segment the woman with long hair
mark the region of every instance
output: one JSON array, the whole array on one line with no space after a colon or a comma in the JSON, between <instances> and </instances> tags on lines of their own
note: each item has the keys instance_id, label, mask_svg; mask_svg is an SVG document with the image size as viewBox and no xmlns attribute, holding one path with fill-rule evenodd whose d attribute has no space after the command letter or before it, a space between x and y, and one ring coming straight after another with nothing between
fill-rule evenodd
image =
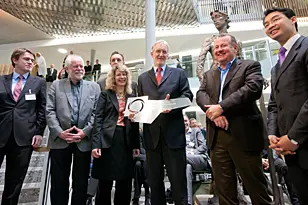
<instances>
[{"instance_id":1,"label":"woman with long hair","mask_svg":"<svg viewBox=\"0 0 308 205\"><path fill-rule=\"evenodd\" d=\"M114 203L116 205L130 205L132 182L134 164L133 163L133 156L138 156L140 152L139 133L139 124L131 121L126 117L124 117L124 112L126 103L128 97L132 97L131 81L131 73L125 65L116 65L108 72L106 83L106 90L102 91L98 101L92 139L92 156L94 157L92 173L93 178L99 179L99 193L96 200L96 205L111 205L111 192L114 179L116 182L115 188Z\"/></svg>"}]
</instances>

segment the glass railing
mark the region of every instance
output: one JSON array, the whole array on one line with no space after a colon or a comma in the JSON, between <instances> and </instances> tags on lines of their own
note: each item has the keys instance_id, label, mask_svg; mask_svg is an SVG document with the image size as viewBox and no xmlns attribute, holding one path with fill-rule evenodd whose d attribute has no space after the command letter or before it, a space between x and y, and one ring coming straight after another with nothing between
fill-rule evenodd
<instances>
[{"instance_id":1,"label":"glass railing","mask_svg":"<svg viewBox=\"0 0 308 205\"><path fill-rule=\"evenodd\" d=\"M223 11L228 14L229 18L232 22L236 22L251 21L261 20L263 15L262 5L260 0L223 0L225 1L217 0L192 0L194 5L195 10L199 23L203 24L212 23L211 17L210 16L210 12L217 10Z\"/></svg>"},{"instance_id":2,"label":"glass railing","mask_svg":"<svg viewBox=\"0 0 308 205\"><path fill-rule=\"evenodd\" d=\"M308 15L308 6L307 1L301 0L303 1L297 1L299 0L294 1L278 0L272 1L274 0L262 0L264 1L256 0L192 0L194 7L199 23L203 24L212 23L210 16L210 12L217 10L223 11L228 14L229 18L232 22L255 21L260 21L263 17L263 10L269 8L275 7L290 8L294 10L298 18L298 22L308 22L307 13Z\"/></svg>"}]
</instances>

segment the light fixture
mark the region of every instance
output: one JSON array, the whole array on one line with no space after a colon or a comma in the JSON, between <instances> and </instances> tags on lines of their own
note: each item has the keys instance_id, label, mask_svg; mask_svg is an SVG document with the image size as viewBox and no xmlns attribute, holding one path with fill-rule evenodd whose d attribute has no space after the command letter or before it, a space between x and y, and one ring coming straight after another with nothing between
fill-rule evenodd
<instances>
[{"instance_id":1,"label":"light fixture","mask_svg":"<svg viewBox=\"0 0 308 205\"><path fill-rule=\"evenodd\" d=\"M58 53L59 52L64 54L67 53L67 50L62 48L58 49Z\"/></svg>"}]
</instances>

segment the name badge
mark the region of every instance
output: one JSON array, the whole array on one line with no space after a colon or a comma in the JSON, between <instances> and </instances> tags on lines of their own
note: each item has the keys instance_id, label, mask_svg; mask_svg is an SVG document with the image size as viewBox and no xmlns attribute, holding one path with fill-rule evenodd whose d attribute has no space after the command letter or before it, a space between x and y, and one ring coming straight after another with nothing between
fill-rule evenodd
<instances>
[{"instance_id":1,"label":"name badge","mask_svg":"<svg viewBox=\"0 0 308 205\"><path fill-rule=\"evenodd\" d=\"M34 94L26 94L25 96L25 100L28 100L26 101L31 100L36 100L36 95Z\"/></svg>"}]
</instances>

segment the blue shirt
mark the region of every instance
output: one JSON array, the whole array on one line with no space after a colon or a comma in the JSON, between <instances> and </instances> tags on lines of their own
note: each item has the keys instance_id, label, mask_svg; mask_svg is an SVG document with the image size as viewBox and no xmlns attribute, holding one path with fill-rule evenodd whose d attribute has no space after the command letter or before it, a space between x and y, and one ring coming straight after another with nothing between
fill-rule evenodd
<instances>
[{"instance_id":1,"label":"blue shirt","mask_svg":"<svg viewBox=\"0 0 308 205\"><path fill-rule=\"evenodd\" d=\"M222 69L219 65L218 68L219 69L221 74L220 75L220 87L219 102L223 101L222 100L222 96L223 86L227 75L229 70L231 67L233 63L236 59L235 57L234 59L227 64L225 69Z\"/></svg>"},{"instance_id":2,"label":"blue shirt","mask_svg":"<svg viewBox=\"0 0 308 205\"><path fill-rule=\"evenodd\" d=\"M162 68L161 73L162 78L163 77L166 67L166 65L165 65L160 68ZM158 71L158 67L154 67L153 69L154 69L155 76L157 76Z\"/></svg>"},{"instance_id":3,"label":"blue shirt","mask_svg":"<svg viewBox=\"0 0 308 205\"><path fill-rule=\"evenodd\" d=\"M12 95L14 95L14 90L19 80L19 78L20 74L19 74L14 71L12 77ZM25 85L30 73L28 72L24 74L23 77L24 77L23 80L22 85L22 89L23 89Z\"/></svg>"},{"instance_id":4,"label":"blue shirt","mask_svg":"<svg viewBox=\"0 0 308 205\"><path fill-rule=\"evenodd\" d=\"M81 98L81 87L83 84L83 80L82 80L75 85L71 82L71 88L73 100L72 114L71 119L71 124L78 125L79 115L79 110Z\"/></svg>"}]
</instances>

